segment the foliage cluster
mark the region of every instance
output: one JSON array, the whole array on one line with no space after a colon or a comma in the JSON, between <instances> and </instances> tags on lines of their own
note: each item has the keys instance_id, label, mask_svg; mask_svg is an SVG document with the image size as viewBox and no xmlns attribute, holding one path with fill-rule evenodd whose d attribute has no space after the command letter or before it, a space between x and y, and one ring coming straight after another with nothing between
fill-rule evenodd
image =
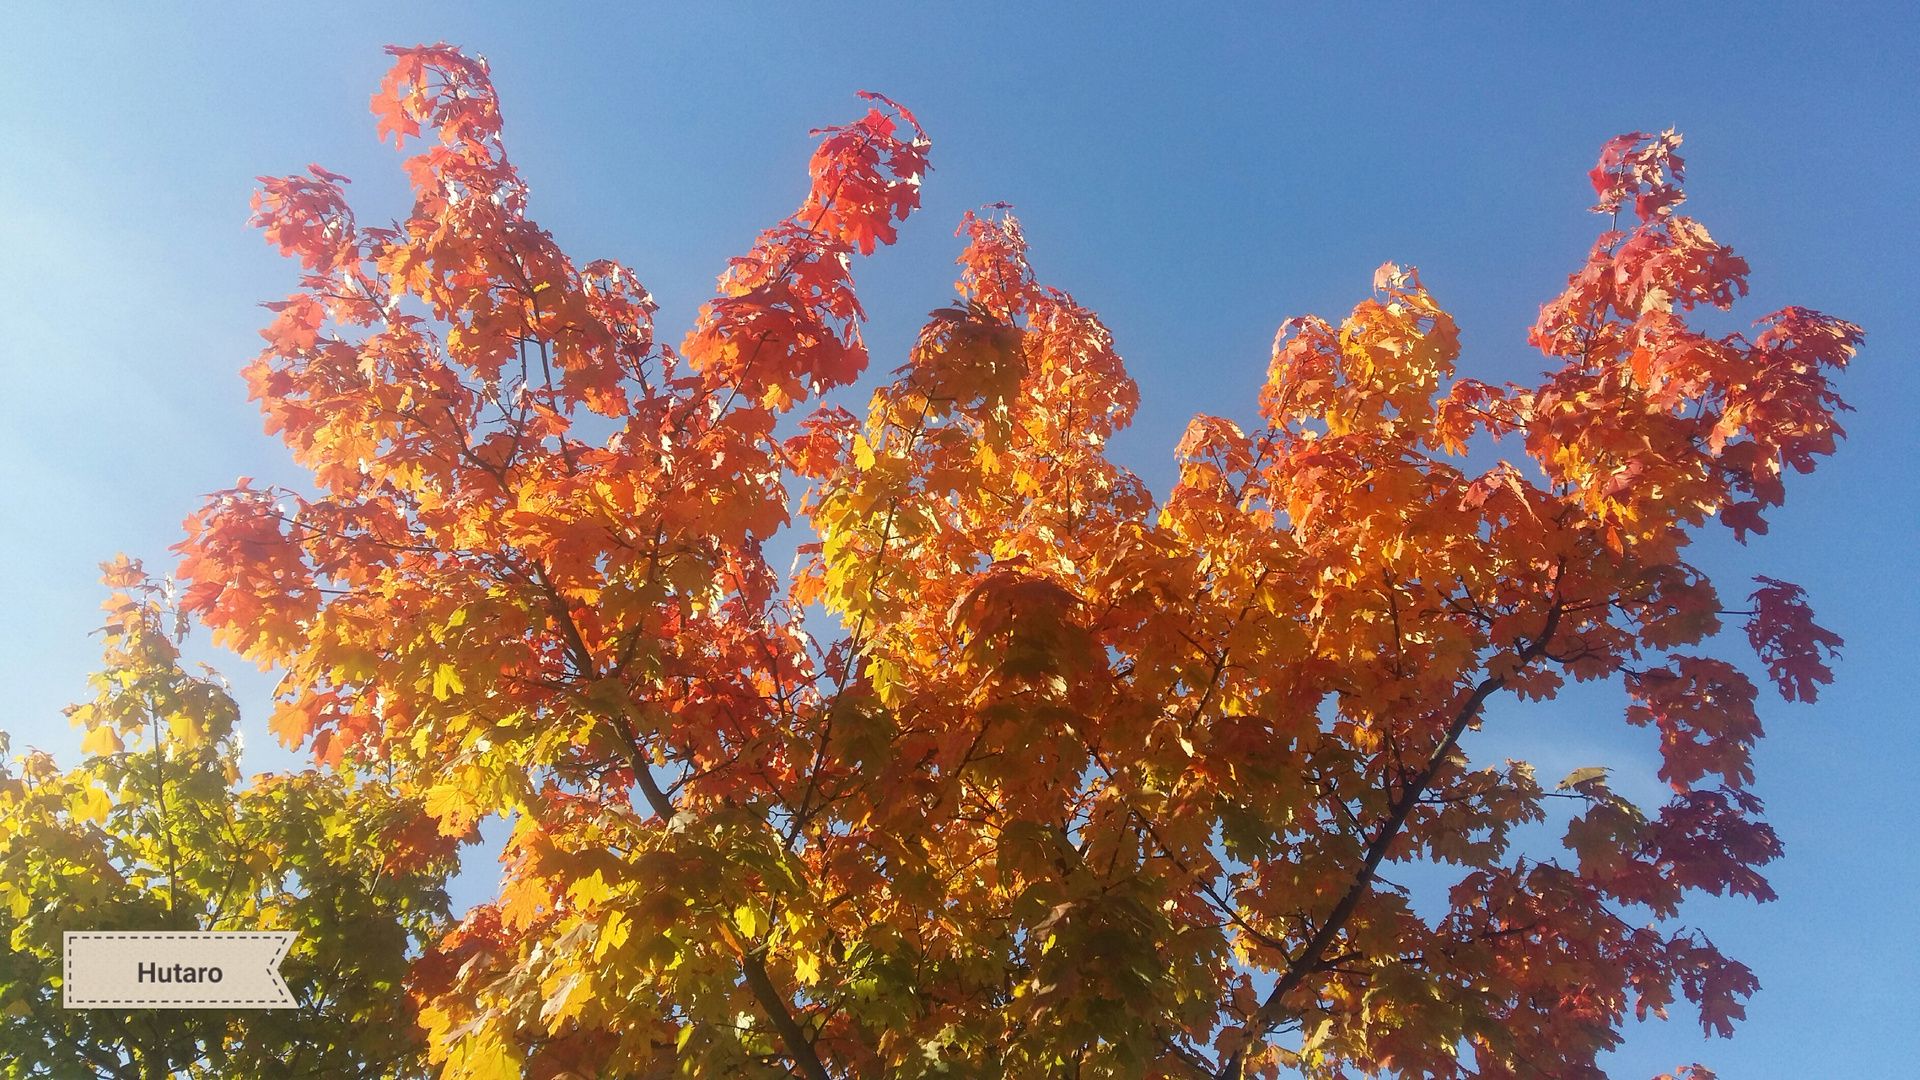
<instances>
[{"instance_id":1,"label":"foliage cluster","mask_svg":"<svg viewBox=\"0 0 1920 1080\"><path fill-rule=\"evenodd\" d=\"M104 670L92 678L95 700L68 709L73 722L86 728L81 765L63 773L48 754L34 751L0 768L0 994L0 1077L164 1077L393 1078L422 1075L426 1045L403 987L410 960L446 931L445 882L456 866L454 846L426 821L421 807L385 784L318 770L258 777L240 790L236 705L217 678L183 671L177 644L185 629L165 590L125 558L104 567L110 588ZM62 933L69 931L251 930L295 930L300 937L280 968L300 1008L268 1011L64 1009L61 1000Z\"/></svg>"},{"instance_id":2,"label":"foliage cluster","mask_svg":"<svg viewBox=\"0 0 1920 1080\"><path fill-rule=\"evenodd\" d=\"M332 172L263 180L255 221L304 271L245 376L312 488L238 486L210 497L180 544L181 607L245 657L284 672L270 729L335 769L223 795L229 708L93 705L92 765L67 779L36 758L11 786L8 834L63 828L67 871L7 862L9 881L56 879L89 896L109 855L192 895L193 918L227 918L225 875L244 865L247 919L315 919L318 954L363 961L366 987L394 985L405 940L423 943L409 980L431 1059L445 1077L1274 1076L1594 1077L1626 1020L1690 1001L1706 1031L1729 1034L1756 980L1676 915L1688 893L1772 897L1759 869L1781 853L1751 788L1759 688L1734 663L1699 650L1733 616L1783 697L1812 701L1840 641L1815 624L1799 588L1767 577L1735 613L1685 550L1716 519L1744 542L1841 433L1829 375L1854 355L1857 327L1799 307L1767 315L1754 337L1702 333L1688 315L1744 295L1748 266L1683 213L1678 135L1626 135L1607 144L1592 178L1609 225L1530 332L1550 367L1538 384L1495 386L1458 375L1455 323L1411 269L1385 265L1350 316L1281 326L1253 429L1202 415L1178 446L1180 479L1163 503L1105 452L1139 397L1097 315L1034 276L1019 223L1003 211L965 216L957 303L937 310L861 417L822 399L868 366L851 270L917 208L930 145L911 113L877 94L860 120L820 132L803 203L732 262L680 346L656 338L651 297L624 265L573 260L530 218L484 63L441 45L399 50L373 108L405 158L415 204L403 222L362 227ZM1628 723L1657 729L1669 802L1643 810L1586 769L1547 792L1524 762L1475 765L1464 746L1495 694L1550 700L1567 680L1619 682ZM221 718L178 742L217 817L193 835L211 858L198 878L86 833L87 818L132 821L155 803L90 795L160 762L123 755L116 733L178 714ZM500 894L444 935L427 933L448 844L494 813L512 817ZM1444 913L1423 916L1382 870L1410 862L1451 868ZM308 914L328 873L378 899L352 927ZM1514 830L1547 821L1552 797L1570 799L1564 860L1519 851ZM225 701L157 660L126 659L108 674ZM791 576L768 565L767 541L796 522L812 534ZM155 609L125 600L121 633L156 650ZM1466 447L1488 435L1526 460L1475 468ZM169 917L133 873L116 908ZM42 943L23 892L12 889L14 938ZM397 871L354 862L366 850L392 852Z\"/></svg>"}]
</instances>

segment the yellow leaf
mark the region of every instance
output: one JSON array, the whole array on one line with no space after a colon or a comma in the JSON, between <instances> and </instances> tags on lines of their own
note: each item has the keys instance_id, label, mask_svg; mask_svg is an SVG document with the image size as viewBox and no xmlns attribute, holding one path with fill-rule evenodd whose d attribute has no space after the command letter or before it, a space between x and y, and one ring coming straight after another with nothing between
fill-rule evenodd
<instances>
[{"instance_id":1,"label":"yellow leaf","mask_svg":"<svg viewBox=\"0 0 1920 1080\"><path fill-rule=\"evenodd\" d=\"M608 898L612 894L599 870L589 876L573 883L567 890L569 898L575 903L584 906L590 906Z\"/></svg>"},{"instance_id":2,"label":"yellow leaf","mask_svg":"<svg viewBox=\"0 0 1920 1080\"><path fill-rule=\"evenodd\" d=\"M540 1012L541 1019L546 1021L550 1032L557 1032L565 1026L566 1021L579 1015L586 1002L592 995L592 983L585 972L575 971L564 976L553 985Z\"/></svg>"},{"instance_id":3,"label":"yellow leaf","mask_svg":"<svg viewBox=\"0 0 1920 1080\"><path fill-rule=\"evenodd\" d=\"M735 923L743 935L750 938L758 937L767 927L767 920L752 904L743 904L735 911Z\"/></svg>"},{"instance_id":4,"label":"yellow leaf","mask_svg":"<svg viewBox=\"0 0 1920 1080\"><path fill-rule=\"evenodd\" d=\"M1571 772L1561 781L1556 786L1555 791L1563 791L1591 783L1596 780L1603 781L1610 770L1603 766L1589 766L1576 769Z\"/></svg>"},{"instance_id":5,"label":"yellow leaf","mask_svg":"<svg viewBox=\"0 0 1920 1080\"><path fill-rule=\"evenodd\" d=\"M187 711L179 711L167 717L169 733L181 746L190 751L197 749L206 741L204 727L199 718Z\"/></svg>"},{"instance_id":6,"label":"yellow leaf","mask_svg":"<svg viewBox=\"0 0 1920 1080\"><path fill-rule=\"evenodd\" d=\"M69 809L75 818L84 821L104 822L111 809L111 801L105 792L96 788L89 787L75 792L68 797Z\"/></svg>"},{"instance_id":7,"label":"yellow leaf","mask_svg":"<svg viewBox=\"0 0 1920 1080\"><path fill-rule=\"evenodd\" d=\"M453 665L446 663L441 663L436 670L433 683L433 694L436 699L444 701L453 693L464 693L464 685Z\"/></svg>"},{"instance_id":8,"label":"yellow leaf","mask_svg":"<svg viewBox=\"0 0 1920 1080\"><path fill-rule=\"evenodd\" d=\"M441 820L440 830L443 835L457 835L465 832L467 827L477 815L477 805L466 788L459 784L439 784L428 789L424 805L427 813Z\"/></svg>"},{"instance_id":9,"label":"yellow leaf","mask_svg":"<svg viewBox=\"0 0 1920 1080\"><path fill-rule=\"evenodd\" d=\"M497 1032L487 1028L454 1042L447 1055L447 1065L441 1076L445 1078L460 1078L464 1080L519 1080L523 1075L517 1056L510 1052Z\"/></svg>"},{"instance_id":10,"label":"yellow leaf","mask_svg":"<svg viewBox=\"0 0 1920 1080\"><path fill-rule=\"evenodd\" d=\"M81 749L84 754L102 756L120 753L125 747L119 736L110 725L102 724L93 728L82 741Z\"/></svg>"},{"instance_id":11,"label":"yellow leaf","mask_svg":"<svg viewBox=\"0 0 1920 1080\"><path fill-rule=\"evenodd\" d=\"M820 961L818 956L809 954L796 957L795 962L795 977L802 985L813 985L818 982L820 975Z\"/></svg>"},{"instance_id":12,"label":"yellow leaf","mask_svg":"<svg viewBox=\"0 0 1920 1080\"><path fill-rule=\"evenodd\" d=\"M594 950L594 960L599 961L610 951L622 947L630 936L633 923L622 911L615 910L607 914Z\"/></svg>"}]
</instances>

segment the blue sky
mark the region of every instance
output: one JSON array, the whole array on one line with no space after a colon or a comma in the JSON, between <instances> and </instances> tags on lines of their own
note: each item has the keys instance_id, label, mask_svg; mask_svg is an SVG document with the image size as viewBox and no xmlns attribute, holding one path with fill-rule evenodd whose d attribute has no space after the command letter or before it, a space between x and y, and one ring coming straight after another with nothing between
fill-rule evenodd
<instances>
[{"instance_id":1,"label":"blue sky","mask_svg":"<svg viewBox=\"0 0 1920 1080\"><path fill-rule=\"evenodd\" d=\"M1143 391L1140 419L1115 452L1164 494L1180 428L1197 411L1250 419L1274 327L1291 314L1341 315L1364 296L1381 261L1411 264L1462 325L1462 372L1490 381L1532 378L1543 366L1524 331L1599 230L1585 173L1611 134L1676 126L1685 133L1690 212L1752 263L1752 290L1727 329L1794 302L1862 323L1869 343L1840 389L1856 407L1840 455L1795 485L1770 534L1745 550L1713 535L1695 550L1731 600L1756 572L1798 581L1847 644L1837 683L1816 706L1769 704L1757 785L1787 846L1775 904L1694 903L1687 918L1755 968L1764 986L1735 1040L1705 1044L1690 1021L1631 1026L1613 1074L1641 1078L1698 1058L1732 1076L1908 1075L1920 1052L1920 870L1913 810L1920 658L1915 348L1920 9L1907 5L1435 5L1053 6L928 4L869 6L340 5L148 8L8 5L0 9L0 488L0 729L73 760L78 742L57 710L80 696L97 657L95 563L123 550L158 568L199 496L244 476L298 482L236 376L293 273L245 225L252 178L318 164L347 175L363 222L401 215L406 205L395 154L376 144L366 102L386 65L381 46L445 40L488 56L504 103L509 151L533 187L533 214L578 258L613 256L635 267L662 302L662 337L677 341L722 266L801 197L809 129L858 116L855 89L882 90L916 111L936 144L925 204L895 247L857 266L878 370L898 364L923 314L951 296L954 221L964 209L1004 199L1018 208L1041 276L1104 314ZM1651 775L1652 741L1625 729L1612 691L1496 711L1472 754L1534 757L1548 781L1581 764ZM261 724L269 679L208 651L243 693L251 768L285 763Z\"/></svg>"}]
</instances>

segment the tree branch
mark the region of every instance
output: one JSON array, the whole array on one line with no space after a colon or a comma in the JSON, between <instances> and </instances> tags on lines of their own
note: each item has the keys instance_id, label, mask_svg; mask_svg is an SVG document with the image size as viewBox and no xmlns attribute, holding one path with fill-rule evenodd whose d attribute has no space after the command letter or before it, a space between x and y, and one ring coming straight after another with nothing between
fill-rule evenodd
<instances>
[{"instance_id":1,"label":"tree branch","mask_svg":"<svg viewBox=\"0 0 1920 1080\"><path fill-rule=\"evenodd\" d=\"M800 1072L810 1080L832 1080L793 1016L788 1002L772 983L758 949L742 949L739 963L745 982L767 1014ZM676 816L675 807L650 773L651 757L643 752L631 730L611 716L602 716L628 751L628 762L636 782L651 808L664 825ZM581 677L598 678L597 664L579 632L561 595L548 579L542 566L534 561L537 577L554 605L555 616Z\"/></svg>"},{"instance_id":2,"label":"tree branch","mask_svg":"<svg viewBox=\"0 0 1920 1080\"><path fill-rule=\"evenodd\" d=\"M800 1072L810 1080L831 1080L814 1049L792 1014L789 1002L772 982L762 959L763 944L760 948L740 950L739 963L745 982L768 1016ZM664 824L676 816L676 809L649 772L649 762L630 733L616 723L631 753L630 762L636 781L649 805Z\"/></svg>"},{"instance_id":3,"label":"tree branch","mask_svg":"<svg viewBox=\"0 0 1920 1080\"><path fill-rule=\"evenodd\" d=\"M1285 998L1313 974L1323 969L1323 955L1367 894L1385 856L1423 794L1488 698L1506 684L1508 676L1503 675L1484 678L1469 696L1419 774L1406 782L1371 844L1356 879L1298 956L1293 958L1248 1025L1247 1050L1255 1046L1282 1021ZM1518 655L1519 669L1544 655L1560 620L1562 606L1557 591L1541 634ZM1216 1074L1216 1080L1240 1080L1244 1075L1246 1049L1228 1056Z\"/></svg>"}]
</instances>

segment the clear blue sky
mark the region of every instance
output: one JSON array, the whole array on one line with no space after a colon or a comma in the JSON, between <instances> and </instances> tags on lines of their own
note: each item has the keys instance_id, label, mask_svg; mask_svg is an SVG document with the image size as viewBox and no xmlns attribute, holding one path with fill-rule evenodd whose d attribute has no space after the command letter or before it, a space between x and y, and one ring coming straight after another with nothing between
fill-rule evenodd
<instances>
[{"instance_id":1,"label":"clear blue sky","mask_svg":"<svg viewBox=\"0 0 1920 1080\"><path fill-rule=\"evenodd\" d=\"M1462 325L1464 372L1489 381L1531 378L1543 366L1524 330L1582 257L1598 226L1584 174L1609 135L1677 125L1686 135L1691 213L1751 261L1753 294L1736 310L1740 324L1794 302L1862 323L1869 344L1840 388L1857 407L1839 457L1794 485L1770 535L1745 550L1715 538L1695 550L1732 600L1755 572L1798 580L1847 645L1837 685L1814 707L1770 703L1757 785L1787 846L1775 904L1695 903L1687 918L1756 969L1765 987L1735 1040L1705 1044L1690 1021L1634 1026L1610 1070L1637 1079L1698 1058L1734 1077L1911 1076L1920 1055L1920 861L1915 854L1916 707L1920 689L1915 345L1920 5L1318 5L1060 6L954 4L617 7L458 4L142 7L0 3L0 566L0 727L73 761L78 742L57 709L80 696L96 657L96 562L124 550L159 568L197 498L244 475L298 482L278 444L264 437L236 370L259 346L260 302L283 295L294 276L245 225L252 177L320 164L350 177L363 222L405 212L396 156L376 144L366 102L387 63L380 46L444 40L487 55L504 102L510 152L533 186L533 213L576 257L614 256L635 267L661 300L663 337L676 340L728 257L798 202L811 128L857 116L854 89L881 90L915 109L933 137L936 170L900 245L857 267L878 367L897 364L923 313L950 297L953 224L963 209L1007 199L1026 223L1040 274L1104 314L1143 389L1140 419L1117 453L1164 494L1178 431L1196 410L1249 419L1275 325L1290 314L1343 315L1386 259L1413 264ZM1588 763L1651 776L1652 738L1624 731L1615 693L1496 712L1474 755L1536 757L1546 778ZM261 724L268 679L210 654L243 691L251 768L284 763Z\"/></svg>"}]
</instances>

